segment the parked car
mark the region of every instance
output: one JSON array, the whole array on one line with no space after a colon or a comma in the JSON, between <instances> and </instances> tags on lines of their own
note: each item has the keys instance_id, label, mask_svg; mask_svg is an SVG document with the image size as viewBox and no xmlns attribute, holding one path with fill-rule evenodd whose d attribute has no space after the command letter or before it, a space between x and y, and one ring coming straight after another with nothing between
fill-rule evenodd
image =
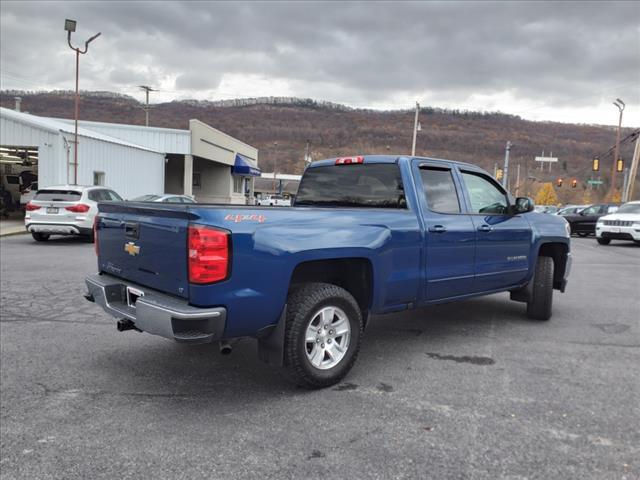
<instances>
[{"instance_id":1,"label":"parked car","mask_svg":"<svg viewBox=\"0 0 640 480\"><path fill-rule=\"evenodd\" d=\"M565 215L564 218L569 224L571 229L571 233L583 237L594 234L597 220L601 217L608 214L613 213L618 209L619 205L617 204L607 203L609 204L595 204L588 207L575 214Z\"/></svg>"},{"instance_id":2,"label":"parked car","mask_svg":"<svg viewBox=\"0 0 640 480\"><path fill-rule=\"evenodd\" d=\"M567 205L567 206L560 208L556 214L558 215L565 216L575 214L577 214L584 209L590 205Z\"/></svg>"},{"instance_id":3,"label":"parked car","mask_svg":"<svg viewBox=\"0 0 640 480\"><path fill-rule=\"evenodd\" d=\"M6 174L2 176L2 180L4 191L10 193L10 199L13 204L19 204L20 198L20 175Z\"/></svg>"},{"instance_id":4,"label":"parked car","mask_svg":"<svg viewBox=\"0 0 640 480\"><path fill-rule=\"evenodd\" d=\"M25 207L25 227L32 235L35 241L47 241L51 235L78 235L86 237L89 241L93 241L93 225L95 216L98 211L98 202L111 202L123 200L117 193L108 188L100 186L89 186L64 185L45 188L37 191L34 197Z\"/></svg>"},{"instance_id":5,"label":"parked car","mask_svg":"<svg viewBox=\"0 0 640 480\"><path fill-rule=\"evenodd\" d=\"M291 206L291 200L280 195L269 195L264 198L258 200L258 205L266 206L264 205L273 206Z\"/></svg>"},{"instance_id":6,"label":"parked car","mask_svg":"<svg viewBox=\"0 0 640 480\"><path fill-rule=\"evenodd\" d=\"M558 207L551 205L537 205L534 207L534 211L541 213L550 214L554 214L558 212Z\"/></svg>"},{"instance_id":7,"label":"parked car","mask_svg":"<svg viewBox=\"0 0 640 480\"><path fill-rule=\"evenodd\" d=\"M38 183L39 182L35 181L30 183L27 187L23 189L20 195L20 204L25 205L31 201L34 197L37 191L38 187Z\"/></svg>"},{"instance_id":8,"label":"parked car","mask_svg":"<svg viewBox=\"0 0 640 480\"><path fill-rule=\"evenodd\" d=\"M599 244L604 245L608 245L612 239L621 240L630 240L640 245L640 201L633 201L624 204L614 213L600 217L597 222L596 227L596 237Z\"/></svg>"},{"instance_id":9,"label":"parked car","mask_svg":"<svg viewBox=\"0 0 640 480\"><path fill-rule=\"evenodd\" d=\"M533 201L523 196L514 200L490 174L474 165L442 160L388 156L361 156L318 161L307 166L293 208L270 208L257 206L100 203L96 226L97 273L86 277L87 297L117 319L118 330L140 330L187 344L220 342L220 348L229 351L229 338L256 337L260 359L285 368L296 383L315 388L328 386L340 381L354 365L369 316L506 291L511 292L511 300L526 302L528 317L545 321L551 317L553 289L564 291L571 266L569 227L562 217L533 213Z\"/></svg>"},{"instance_id":10,"label":"parked car","mask_svg":"<svg viewBox=\"0 0 640 480\"><path fill-rule=\"evenodd\" d=\"M159 195L151 194L149 195L145 195L131 199L130 201L141 202L154 202L177 203L187 203L192 204L197 203L192 197L184 195L169 194L165 194Z\"/></svg>"}]
</instances>

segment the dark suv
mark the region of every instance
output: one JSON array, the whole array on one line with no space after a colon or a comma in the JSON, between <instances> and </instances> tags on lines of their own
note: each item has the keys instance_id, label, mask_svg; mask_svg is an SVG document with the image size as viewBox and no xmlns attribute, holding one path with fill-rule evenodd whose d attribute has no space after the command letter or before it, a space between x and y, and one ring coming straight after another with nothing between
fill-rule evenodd
<instances>
[{"instance_id":1,"label":"dark suv","mask_svg":"<svg viewBox=\"0 0 640 480\"><path fill-rule=\"evenodd\" d=\"M578 213L564 216L571 228L571 234L576 234L580 236L585 237L591 234L595 234L595 227L598 219L602 216L613 213L619 208L619 204L609 203L604 204L595 204L588 207Z\"/></svg>"}]
</instances>

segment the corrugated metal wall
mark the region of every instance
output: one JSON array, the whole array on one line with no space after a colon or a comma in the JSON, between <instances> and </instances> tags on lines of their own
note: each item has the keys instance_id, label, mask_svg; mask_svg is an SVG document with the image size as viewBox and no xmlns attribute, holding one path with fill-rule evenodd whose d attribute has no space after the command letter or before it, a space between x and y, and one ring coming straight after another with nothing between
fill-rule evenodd
<instances>
[{"instance_id":1,"label":"corrugated metal wall","mask_svg":"<svg viewBox=\"0 0 640 480\"><path fill-rule=\"evenodd\" d=\"M186 130L169 129L163 128L113 124L109 123L81 121L79 125L85 128L116 138L160 152L180 154L190 154L190 132ZM55 119L69 124L73 124L73 120L63 119Z\"/></svg>"},{"instance_id":2,"label":"corrugated metal wall","mask_svg":"<svg viewBox=\"0 0 640 480\"><path fill-rule=\"evenodd\" d=\"M64 183L65 177L65 163L59 161L60 152L62 151L62 141L59 133L14 121L4 116L0 116L0 144L7 146L33 146L38 148L38 166L39 186L50 184Z\"/></svg>"},{"instance_id":3,"label":"corrugated metal wall","mask_svg":"<svg viewBox=\"0 0 640 480\"><path fill-rule=\"evenodd\" d=\"M144 194L164 192L164 154L80 136L78 150L79 163L78 170L78 185L93 185L94 172L105 172L105 185L112 188L125 198L132 198ZM22 146L37 146L39 154L38 179L40 188L73 182L73 164L67 166L69 160L73 163L73 134L52 131L8 118L3 115L0 119L0 141L1 145ZM66 137L69 155L64 141Z\"/></svg>"}]
</instances>

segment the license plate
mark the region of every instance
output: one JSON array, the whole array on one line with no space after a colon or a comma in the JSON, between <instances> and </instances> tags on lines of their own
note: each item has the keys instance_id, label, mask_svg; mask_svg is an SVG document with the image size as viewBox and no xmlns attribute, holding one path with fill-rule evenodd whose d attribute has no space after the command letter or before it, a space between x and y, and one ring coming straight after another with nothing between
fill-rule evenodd
<instances>
[{"instance_id":1,"label":"license plate","mask_svg":"<svg viewBox=\"0 0 640 480\"><path fill-rule=\"evenodd\" d=\"M58 214L59 209L56 207L47 207L46 209L46 213L49 214Z\"/></svg>"},{"instance_id":2,"label":"license plate","mask_svg":"<svg viewBox=\"0 0 640 480\"><path fill-rule=\"evenodd\" d=\"M144 296L144 292L138 289L131 287L127 287L126 294L127 292L127 304L131 307L135 308L136 304L136 303L139 298Z\"/></svg>"},{"instance_id":3,"label":"license plate","mask_svg":"<svg viewBox=\"0 0 640 480\"><path fill-rule=\"evenodd\" d=\"M613 233L620 233L620 228L618 227L613 227L609 230Z\"/></svg>"}]
</instances>

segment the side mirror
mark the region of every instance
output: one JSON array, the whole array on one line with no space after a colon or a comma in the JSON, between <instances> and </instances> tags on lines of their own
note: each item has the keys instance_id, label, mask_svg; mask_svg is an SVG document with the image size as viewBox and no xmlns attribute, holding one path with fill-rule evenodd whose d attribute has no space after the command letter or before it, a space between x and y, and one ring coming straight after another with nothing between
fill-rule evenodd
<instances>
[{"instance_id":1,"label":"side mirror","mask_svg":"<svg viewBox=\"0 0 640 480\"><path fill-rule=\"evenodd\" d=\"M526 213L530 212L534 210L534 202L531 198L527 197L516 197L515 203L512 207L512 214L517 214Z\"/></svg>"}]
</instances>

